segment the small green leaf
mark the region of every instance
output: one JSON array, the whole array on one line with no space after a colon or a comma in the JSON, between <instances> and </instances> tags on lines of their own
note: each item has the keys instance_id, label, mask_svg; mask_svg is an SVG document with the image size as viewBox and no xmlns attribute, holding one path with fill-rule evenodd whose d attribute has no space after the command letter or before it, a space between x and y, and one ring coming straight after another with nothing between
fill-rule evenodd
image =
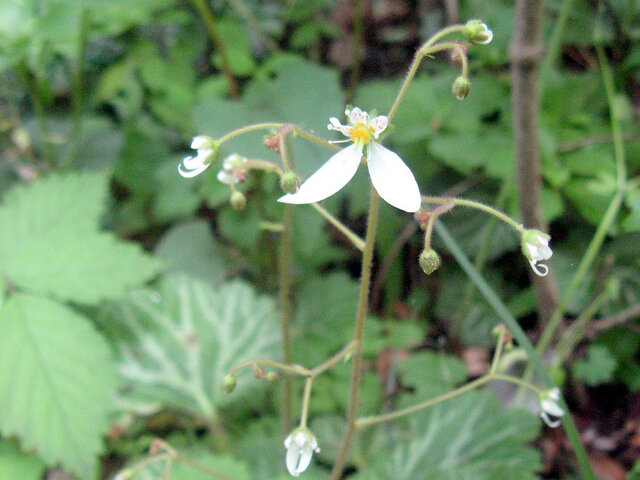
<instances>
[{"instance_id":1,"label":"small green leaf","mask_svg":"<svg viewBox=\"0 0 640 480\"><path fill-rule=\"evenodd\" d=\"M43 298L14 293L0 310L0 428L4 435L19 435L25 448L35 448L48 464L62 463L64 467L87 479L95 477L97 463L96 458L103 448L101 438L108 426L107 415L112 408L112 396L115 385L115 371L108 347L104 341L90 325L89 321L68 308Z\"/></svg>"},{"instance_id":2,"label":"small green leaf","mask_svg":"<svg viewBox=\"0 0 640 480\"><path fill-rule=\"evenodd\" d=\"M39 458L22 452L18 448L8 441L0 441L0 480L37 480L41 478L46 466Z\"/></svg>"},{"instance_id":3,"label":"small green leaf","mask_svg":"<svg viewBox=\"0 0 640 480\"><path fill-rule=\"evenodd\" d=\"M215 289L204 283L182 276L165 278L156 290L142 290L131 295L129 299L110 304L101 315L103 327L113 339L120 354L120 373L128 388L120 398L123 408L149 414L163 408L169 408L210 420L216 417L218 408L229 405L247 413L247 403L254 404L261 399L259 394L266 386L266 381L253 379L249 369L239 373L235 390L230 395L223 391L222 380L232 366L240 362L257 358L277 358L279 339L278 322L273 299L258 296L250 286L241 282L226 283Z\"/></svg>"},{"instance_id":4,"label":"small green leaf","mask_svg":"<svg viewBox=\"0 0 640 480\"><path fill-rule=\"evenodd\" d=\"M573 367L573 374L580 380L584 381L587 385L596 386L611 381L617 366L617 362L609 352L607 348L601 345L590 345L587 349L587 353L586 358L574 362Z\"/></svg>"}]
</instances>

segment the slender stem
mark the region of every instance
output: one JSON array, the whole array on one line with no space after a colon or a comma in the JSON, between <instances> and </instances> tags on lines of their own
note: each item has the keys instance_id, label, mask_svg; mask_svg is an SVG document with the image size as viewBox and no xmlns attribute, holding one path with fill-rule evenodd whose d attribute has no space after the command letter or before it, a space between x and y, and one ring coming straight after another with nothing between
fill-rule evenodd
<instances>
[{"instance_id":1,"label":"slender stem","mask_svg":"<svg viewBox=\"0 0 640 480\"><path fill-rule=\"evenodd\" d=\"M215 20L205 1L206 0L190 0L199 13L204 22L212 42L220 56L222 72L226 79L228 84L231 97L236 98L239 96L239 90L237 82L232 72L224 43L218 31Z\"/></svg>"},{"instance_id":2,"label":"slender stem","mask_svg":"<svg viewBox=\"0 0 640 480\"><path fill-rule=\"evenodd\" d=\"M553 365L562 365L569 357L576 346L584 336L587 330L588 324L600 309L606 300L610 299L610 292L605 289L595 298L587 308L582 311L578 317L563 334L556 346L554 354Z\"/></svg>"},{"instance_id":3,"label":"slender stem","mask_svg":"<svg viewBox=\"0 0 640 480\"><path fill-rule=\"evenodd\" d=\"M447 198L431 196L422 196L422 201L426 203L445 204L443 203L452 202L459 206L463 206L483 211L492 215L512 227L520 233L523 233L525 229L522 225L518 223L504 213L492 207L476 201L466 199L449 197Z\"/></svg>"},{"instance_id":4,"label":"slender stem","mask_svg":"<svg viewBox=\"0 0 640 480\"><path fill-rule=\"evenodd\" d=\"M291 234L293 223L293 205L285 204L284 207L280 240L278 271L279 294L281 318L282 361L287 364L292 363L291 332L290 324L292 315L291 292L291 277L290 273L291 259ZM291 376L285 375L282 380L282 405L281 410L283 435L287 435L292 426L293 410L293 386Z\"/></svg>"},{"instance_id":5,"label":"slender stem","mask_svg":"<svg viewBox=\"0 0 640 480\"><path fill-rule=\"evenodd\" d=\"M233 366L228 372L228 374L235 375L239 371L245 368L263 365L278 369L292 374L304 376L310 376L312 371L300 365L294 364L287 364L269 359L253 359L251 360L243 361Z\"/></svg>"},{"instance_id":6,"label":"slender stem","mask_svg":"<svg viewBox=\"0 0 640 480\"><path fill-rule=\"evenodd\" d=\"M497 315L505 324L527 356L530 363L543 384L548 388L555 386L543 362L519 324L502 301L473 266L453 237L441 222L437 222L435 228L438 233L458 263L478 289ZM595 478L590 466L589 459L571 415L563 415L562 424L575 454L584 478L588 480L594 480ZM562 407L568 412L568 407L562 400Z\"/></svg>"},{"instance_id":7,"label":"slender stem","mask_svg":"<svg viewBox=\"0 0 640 480\"><path fill-rule=\"evenodd\" d=\"M46 111L45 105L39 93L38 83L24 61L19 61L16 66L16 73L23 83L33 107L36 116L39 133L42 145L42 153L47 164L51 167L53 167L54 152L52 147L50 131Z\"/></svg>"},{"instance_id":8,"label":"slender stem","mask_svg":"<svg viewBox=\"0 0 640 480\"><path fill-rule=\"evenodd\" d=\"M615 91L613 75L602 46L599 42L595 42L595 47L600 66L608 104L610 112L610 121L613 138L617 173L618 188L622 190L626 187L627 173L625 158L624 143L620 123L620 117L618 107L615 98Z\"/></svg>"},{"instance_id":9,"label":"slender stem","mask_svg":"<svg viewBox=\"0 0 640 480\"><path fill-rule=\"evenodd\" d=\"M365 247L363 253L361 271L360 287L355 326L353 360L347 412L347 423L341 446L332 470L331 480L340 480L347 456L356 428L356 420L359 394L362 359L362 343L366 314L368 306L369 289L371 278L371 268L372 264L379 206L379 195L371 185L371 199L365 239Z\"/></svg>"},{"instance_id":10,"label":"slender stem","mask_svg":"<svg viewBox=\"0 0 640 480\"><path fill-rule=\"evenodd\" d=\"M442 30L437 33L421 46L416 52L409 70L387 115L388 120L390 124L402 100L408 89L409 85L417 72L421 62L424 57L442 50L455 48L459 49L463 63L463 74L466 79L467 73L467 68L466 56L458 43L450 42L435 45L435 42L447 35L454 33L464 31L465 25L453 25Z\"/></svg>"},{"instance_id":11,"label":"slender stem","mask_svg":"<svg viewBox=\"0 0 640 480\"><path fill-rule=\"evenodd\" d=\"M73 70L72 83L72 131L71 140L64 161L60 163L62 168L69 167L77 157L79 151L82 139L82 119L84 84L85 54L88 32L90 24L90 11L87 9L82 9L80 13L80 31L78 41L78 48L76 64Z\"/></svg>"},{"instance_id":12,"label":"slender stem","mask_svg":"<svg viewBox=\"0 0 640 480\"><path fill-rule=\"evenodd\" d=\"M166 442L156 437L153 441L157 447L167 452L167 453L173 460L178 461L207 475L213 478L221 480L233 480L233 477L205 466L181 454Z\"/></svg>"},{"instance_id":13,"label":"slender stem","mask_svg":"<svg viewBox=\"0 0 640 480\"><path fill-rule=\"evenodd\" d=\"M539 353L545 352L550 345L554 335L563 318L565 310L568 304L574 296L596 258L609 231L618 214L624 198L624 192L619 191L612 199L608 207L602 220L599 225L584 254L560 302L542 333L536 348Z\"/></svg>"},{"instance_id":14,"label":"slender stem","mask_svg":"<svg viewBox=\"0 0 640 480\"><path fill-rule=\"evenodd\" d=\"M300 422L300 427L306 427L307 425L309 407L310 399L314 377L310 376L306 378L303 396L302 405L301 417Z\"/></svg>"},{"instance_id":15,"label":"slender stem","mask_svg":"<svg viewBox=\"0 0 640 480\"><path fill-rule=\"evenodd\" d=\"M217 141L220 145L231 139L244 134L255 131L262 130L268 130L279 129L285 124L274 122L264 122L262 123L254 124L242 127L232 131L226 134L221 137Z\"/></svg>"},{"instance_id":16,"label":"slender stem","mask_svg":"<svg viewBox=\"0 0 640 480\"><path fill-rule=\"evenodd\" d=\"M340 150L340 147L335 144L328 141L322 138L312 134L294 125L293 126L293 130L296 135L319 145L335 150Z\"/></svg>"},{"instance_id":17,"label":"slender stem","mask_svg":"<svg viewBox=\"0 0 640 480\"><path fill-rule=\"evenodd\" d=\"M494 374L497 370L504 346L505 334L504 328L502 327L498 337L498 341L492 362L489 372Z\"/></svg>"},{"instance_id":18,"label":"slender stem","mask_svg":"<svg viewBox=\"0 0 640 480\"><path fill-rule=\"evenodd\" d=\"M358 250L362 251L364 250L365 242L360 237L350 230L350 229L318 203L312 203L311 206L317 211L335 227L348 238L348 239Z\"/></svg>"},{"instance_id":19,"label":"slender stem","mask_svg":"<svg viewBox=\"0 0 640 480\"><path fill-rule=\"evenodd\" d=\"M344 347L338 352L321 364L311 369L310 374L311 377L315 377L323 373L334 366L336 363L350 354L354 352L355 341L351 341Z\"/></svg>"},{"instance_id":20,"label":"slender stem","mask_svg":"<svg viewBox=\"0 0 640 480\"><path fill-rule=\"evenodd\" d=\"M554 27L552 35L547 47L547 51L540 68L539 73L539 82L540 98L543 98L544 90L552 68L557 60L560 49L560 46L564 29L568 20L572 5L575 0L564 0L561 7L560 13Z\"/></svg>"}]
</instances>

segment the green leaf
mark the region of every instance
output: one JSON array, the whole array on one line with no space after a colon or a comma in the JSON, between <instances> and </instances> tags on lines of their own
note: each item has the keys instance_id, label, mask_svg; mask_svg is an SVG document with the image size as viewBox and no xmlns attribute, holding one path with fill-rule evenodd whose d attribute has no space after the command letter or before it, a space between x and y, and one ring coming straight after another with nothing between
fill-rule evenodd
<instances>
[{"instance_id":1,"label":"green leaf","mask_svg":"<svg viewBox=\"0 0 640 480\"><path fill-rule=\"evenodd\" d=\"M101 438L108 426L107 415L112 408L112 391L115 387L115 371L108 347L104 341L90 325L86 318L63 306L46 299L22 294L13 294L0 310L0 428L4 435L19 435L25 448L35 448L48 464L62 463L65 468L78 474L82 478L95 478L97 456L102 450Z\"/></svg>"},{"instance_id":2,"label":"green leaf","mask_svg":"<svg viewBox=\"0 0 640 480\"><path fill-rule=\"evenodd\" d=\"M107 192L107 177L103 174L84 173L52 176L30 185L17 186L6 195L0 211L0 260L15 255L15 249L32 237L40 237L55 232L66 231L83 232L97 228L103 211L103 206Z\"/></svg>"},{"instance_id":3,"label":"green leaf","mask_svg":"<svg viewBox=\"0 0 640 480\"><path fill-rule=\"evenodd\" d=\"M588 385L595 386L612 381L617 365L617 363L607 348L601 345L590 345L587 349L587 353L586 358L574 362L573 367L573 374L580 380L584 381Z\"/></svg>"},{"instance_id":4,"label":"green leaf","mask_svg":"<svg viewBox=\"0 0 640 480\"><path fill-rule=\"evenodd\" d=\"M11 443L6 441L0 441L0 480L37 480L41 478L45 468L45 464L37 457L23 453L15 446Z\"/></svg>"},{"instance_id":5,"label":"green leaf","mask_svg":"<svg viewBox=\"0 0 640 480\"><path fill-rule=\"evenodd\" d=\"M191 221L175 226L165 234L156 247L155 254L167 263L169 271L183 273L217 285L225 277L225 252L221 245L214 240L210 227L205 221Z\"/></svg>"},{"instance_id":6,"label":"green leaf","mask_svg":"<svg viewBox=\"0 0 640 480\"><path fill-rule=\"evenodd\" d=\"M202 449L197 449L185 450L178 448L179 453L187 458L191 461L209 470L212 473L204 472L192 466L180 461L173 462L169 477L164 477L166 470L166 462L164 457L157 460L136 471L133 477L127 477L136 480L156 480L160 478L169 478L172 480L210 480L213 478L223 478L226 480L246 480L251 478L249 471L245 464L228 455L214 454L207 452ZM214 477L213 472L217 473L220 475ZM134 466L136 462L133 462L130 467Z\"/></svg>"},{"instance_id":7,"label":"green leaf","mask_svg":"<svg viewBox=\"0 0 640 480\"><path fill-rule=\"evenodd\" d=\"M539 422L533 415L521 410L504 410L490 391L468 393L452 401L440 403L411 418L410 430L394 443L380 451L374 452L372 464L354 476L354 480L413 480L419 478L427 478L431 480L511 480L515 478L522 480L537 480L537 472L541 467L539 453L528 445L538 434Z\"/></svg>"},{"instance_id":8,"label":"green leaf","mask_svg":"<svg viewBox=\"0 0 640 480\"><path fill-rule=\"evenodd\" d=\"M413 405L420 401L426 400L445 393L453 389L464 381L467 377L465 365L455 356L426 352L413 355L399 365L398 369L404 386L412 388L412 394L403 396L400 403L402 407Z\"/></svg>"},{"instance_id":9,"label":"green leaf","mask_svg":"<svg viewBox=\"0 0 640 480\"><path fill-rule=\"evenodd\" d=\"M3 266L6 274L14 283L28 290L50 294L62 299L88 304L94 304L105 298L112 298L124 295L129 288L139 285L150 279L158 272L159 262L145 255L139 246L118 241L113 235L104 233L85 233L67 232L53 236L45 235L23 242L22 248L16 250L15 256L6 260Z\"/></svg>"},{"instance_id":10,"label":"green leaf","mask_svg":"<svg viewBox=\"0 0 640 480\"><path fill-rule=\"evenodd\" d=\"M122 295L129 287L144 283L159 271L159 263L150 257L144 255L138 246L119 241L114 235L97 232L106 188L106 180L103 175L84 174L52 177L29 187L19 187L11 191L0 211L0 267L9 282L28 291L50 294L62 299L91 304L102 299Z\"/></svg>"},{"instance_id":11,"label":"green leaf","mask_svg":"<svg viewBox=\"0 0 640 480\"><path fill-rule=\"evenodd\" d=\"M222 389L222 380L232 366L239 362L259 358L277 358L279 339L278 319L272 298L257 295L251 287L239 281L224 284L215 289L204 283L182 276L165 278L156 290L143 290L135 292L126 300L112 303L105 308L101 320L104 328L113 339L120 354L120 373L128 387L120 399L123 407L142 413L151 413L165 407L210 420L217 415L217 409L223 406L231 406L247 412L247 403L258 402L266 381L253 379L249 369L238 374L237 386L233 393L227 394Z\"/></svg>"},{"instance_id":12,"label":"green leaf","mask_svg":"<svg viewBox=\"0 0 640 480\"><path fill-rule=\"evenodd\" d=\"M319 278L315 278L305 283L297 294L298 304L294 329L294 336L301 341L293 341L294 357L306 365L311 366L320 363L345 345L352 334L351 327L355 318L358 289L358 283L351 279L345 273L336 273Z\"/></svg>"}]
</instances>

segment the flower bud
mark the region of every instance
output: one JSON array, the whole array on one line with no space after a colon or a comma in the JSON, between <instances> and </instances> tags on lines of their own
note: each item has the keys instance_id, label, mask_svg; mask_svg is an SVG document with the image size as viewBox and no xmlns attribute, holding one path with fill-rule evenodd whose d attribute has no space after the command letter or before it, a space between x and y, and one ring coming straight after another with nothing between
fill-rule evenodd
<instances>
[{"instance_id":1,"label":"flower bud","mask_svg":"<svg viewBox=\"0 0 640 480\"><path fill-rule=\"evenodd\" d=\"M435 271L440 266L441 262L439 255L432 249L426 250L426 249L421 252L419 259L419 264L425 274L429 275Z\"/></svg>"},{"instance_id":2,"label":"flower bud","mask_svg":"<svg viewBox=\"0 0 640 480\"><path fill-rule=\"evenodd\" d=\"M293 194L297 192L300 186L300 182L296 174L292 171L288 171L283 174L280 179L280 185L282 189L285 193Z\"/></svg>"},{"instance_id":3,"label":"flower bud","mask_svg":"<svg viewBox=\"0 0 640 480\"><path fill-rule=\"evenodd\" d=\"M476 19L468 21L465 26L463 33L466 38L470 41L475 44L486 44L490 43L493 37L493 33L487 26L487 25L480 20Z\"/></svg>"},{"instance_id":4,"label":"flower bud","mask_svg":"<svg viewBox=\"0 0 640 480\"><path fill-rule=\"evenodd\" d=\"M229 374L227 374L224 378L222 384L223 382L223 388L226 393L230 393L235 389L236 385L236 379L235 375Z\"/></svg>"},{"instance_id":5,"label":"flower bud","mask_svg":"<svg viewBox=\"0 0 640 480\"><path fill-rule=\"evenodd\" d=\"M274 371L271 371L266 374L266 380L270 383L275 383L277 380L278 382L279 377L278 373Z\"/></svg>"},{"instance_id":6,"label":"flower bud","mask_svg":"<svg viewBox=\"0 0 640 480\"><path fill-rule=\"evenodd\" d=\"M551 258L553 253L551 249L548 245L551 237L547 234L535 229L524 230L521 239L521 246L523 253L528 260L534 272L539 276L546 276L549 270L547 265L543 264L538 265L538 262L545 261Z\"/></svg>"},{"instance_id":7,"label":"flower bud","mask_svg":"<svg viewBox=\"0 0 640 480\"><path fill-rule=\"evenodd\" d=\"M470 89L470 83L468 79L462 76L458 76L452 85L452 94L459 100L463 100L468 96Z\"/></svg>"},{"instance_id":8,"label":"flower bud","mask_svg":"<svg viewBox=\"0 0 640 480\"><path fill-rule=\"evenodd\" d=\"M234 191L231 196L230 199L230 203L232 207L236 210L243 210L246 206L247 201L245 196L242 192L238 191Z\"/></svg>"}]
</instances>

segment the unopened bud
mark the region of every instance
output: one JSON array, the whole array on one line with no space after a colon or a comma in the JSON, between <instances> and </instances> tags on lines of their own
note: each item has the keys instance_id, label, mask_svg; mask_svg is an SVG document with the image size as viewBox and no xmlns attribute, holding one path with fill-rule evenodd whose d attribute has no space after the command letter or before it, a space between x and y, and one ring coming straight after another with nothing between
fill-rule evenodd
<instances>
[{"instance_id":1,"label":"unopened bud","mask_svg":"<svg viewBox=\"0 0 640 480\"><path fill-rule=\"evenodd\" d=\"M222 383L223 389L226 393L230 393L235 389L236 385L236 379L235 375L229 374L227 374L224 378Z\"/></svg>"},{"instance_id":2,"label":"unopened bud","mask_svg":"<svg viewBox=\"0 0 640 480\"><path fill-rule=\"evenodd\" d=\"M439 255L432 249L426 250L426 249L421 252L419 259L419 264L423 271L428 275L432 273L440 266L441 262Z\"/></svg>"},{"instance_id":3,"label":"unopened bud","mask_svg":"<svg viewBox=\"0 0 640 480\"><path fill-rule=\"evenodd\" d=\"M468 21L465 25L463 33L466 38L470 41L475 44L486 44L490 43L493 37L493 33L487 26L487 25L480 20L476 19Z\"/></svg>"},{"instance_id":4,"label":"unopened bud","mask_svg":"<svg viewBox=\"0 0 640 480\"><path fill-rule=\"evenodd\" d=\"M279 377L278 373L274 371L271 371L266 374L266 380L270 383L275 383L277 380L278 382Z\"/></svg>"},{"instance_id":5,"label":"unopened bud","mask_svg":"<svg viewBox=\"0 0 640 480\"><path fill-rule=\"evenodd\" d=\"M457 99L461 100L465 99L468 95L471 87L469 80L462 76L458 76L452 85L452 93Z\"/></svg>"},{"instance_id":6,"label":"unopened bud","mask_svg":"<svg viewBox=\"0 0 640 480\"><path fill-rule=\"evenodd\" d=\"M292 171L288 171L283 174L280 179L280 185L282 189L285 193L292 194L297 192L300 186L300 182L296 174Z\"/></svg>"},{"instance_id":7,"label":"unopened bud","mask_svg":"<svg viewBox=\"0 0 640 480\"><path fill-rule=\"evenodd\" d=\"M238 191L234 191L231 196L230 199L230 203L232 207L236 210L243 210L246 206L247 201L245 196L242 192Z\"/></svg>"}]
</instances>

